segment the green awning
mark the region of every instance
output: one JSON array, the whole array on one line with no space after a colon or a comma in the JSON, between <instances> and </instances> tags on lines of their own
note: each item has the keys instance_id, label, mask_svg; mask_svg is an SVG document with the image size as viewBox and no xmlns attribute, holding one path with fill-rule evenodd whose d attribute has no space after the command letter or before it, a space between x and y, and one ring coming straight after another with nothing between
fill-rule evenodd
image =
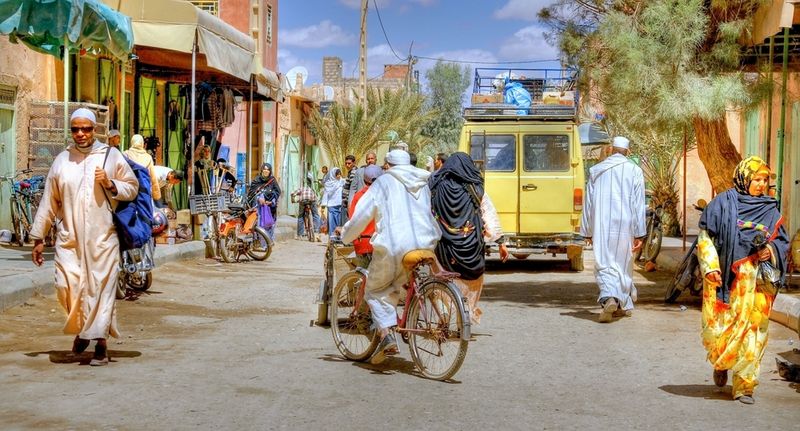
<instances>
[{"instance_id":1,"label":"green awning","mask_svg":"<svg viewBox=\"0 0 800 431\"><path fill-rule=\"evenodd\" d=\"M133 47L133 33L130 18L113 10L98 0L0 0L0 34L8 35L13 43L20 41L34 50L61 58L65 36L70 42L70 49L84 49L95 52L106 52L119 59L126 59Z\"/></svg>"}]
</instances>

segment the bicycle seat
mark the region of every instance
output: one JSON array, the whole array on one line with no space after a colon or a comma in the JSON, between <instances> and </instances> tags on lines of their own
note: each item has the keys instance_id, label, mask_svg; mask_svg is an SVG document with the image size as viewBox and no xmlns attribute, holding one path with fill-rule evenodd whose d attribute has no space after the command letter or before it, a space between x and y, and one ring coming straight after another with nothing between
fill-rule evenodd
<instances>
[{"instance_id":1,"label":"bicycle seat","mask_svg":"<svg viewBox=\"0 0 800 431\"><path fill-rule=\"evenodd\" d=\"M403 265L407 270L411 270L417 265L427 260L435 260L436 258L434 252L430 250L424 249L418 249L407 252L403 257L402 261Z\"/></svg>"},{"instance_id":2,"label":"bicycle seat","mask_svg":"<svg viewBox=\"0 0 800 431\"><path fill-rule=\"evenodd\" d=\"M232 203L228 205L228 209L232 212L237 212L246 210L246 208L245 206Z\"/></svg>"}]
</instances>

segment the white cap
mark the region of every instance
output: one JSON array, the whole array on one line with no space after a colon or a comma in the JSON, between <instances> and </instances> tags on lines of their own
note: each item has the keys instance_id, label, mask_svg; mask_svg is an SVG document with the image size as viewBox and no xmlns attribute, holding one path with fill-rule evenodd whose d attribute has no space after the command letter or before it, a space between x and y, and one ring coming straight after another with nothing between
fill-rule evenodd
<instances>
[{"instance_id":1,"label":"white cap","mask_svg":"<svg viewBox=\"0 0 800 431\"><path fill-rule=\"evenodd\" d=\"M618 136L613 138L612 142L612 146L618 148L625 149L629 149L629 145L630 141L626 138L621 136Z\"/></svg>"},{"instance_id":2,"label":"white cap","mask_svg":"<svg viewBox=\"0 0 800 431\"><path fill-rule=\"evenodd\" d=\"M87 119L96 125L96 117L94 113L90 110L85 108L79 108L72 113L70 120L71 121L77 118L82 118Z\"/></svg>"},{"instance_id":3,"label":"white cap","mask_svg":"<svg viewBox=\"0 0 800 431\"><path fill-rule=\"evenodd\" d=\"M410 156L408 152L398 149L394 149L396 150L389 151L386 156L386 162L393 165L410 165Z\"/></svg>"},{"instance_id":4,"label":"white cap","mask_svg":"<svg viewBox=\"0 0 800 431\"><path fill-rule=\"evenodd\" d=\"M117 136L120 136L120 132L118 130L114 129L113 129L109 131L108 136L109 138Z\"/></svg>"}]
</instances>

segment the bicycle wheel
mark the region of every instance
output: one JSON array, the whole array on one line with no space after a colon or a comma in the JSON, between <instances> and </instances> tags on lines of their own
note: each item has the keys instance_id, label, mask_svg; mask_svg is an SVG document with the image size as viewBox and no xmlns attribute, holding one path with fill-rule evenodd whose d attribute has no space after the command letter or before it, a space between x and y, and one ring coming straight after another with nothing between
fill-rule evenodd
<instances>
[{"instance_id":1,"label":"bicycle wheel","mask_svg":"<svg viewBox=\"0 0 800 431\"><path fill-rule=\"evenodd\" d=\"M646 259L643 258L644 250L647 245L649 239L651 235L653 227L652 224L652 220L648 218L646 226L646 235L644 241L642 245L634 254L634 262L639 262Z\"/></svg>"},{"instance_id":2,"label":"bicycle wheel","mask_svg":"<svg viewBox=\"0 0 800 431\"><path fill-rule=\"evenodd\" d=\"M419 371L426 377L438 380L447 380L458 371L464 360L468 346L468 341L461 339L465 317L460 311L458 304L462 299L454 285L430 279L420 287L421 296L415 296L411 302L405 328L409 329L409 348L413 360Z\"/></svg>"},{"instance_id":3,"label":"bicycle wheel","mask_svg":"<svg viewBox=\"0 0 800 431\"><path fill-rule=\"evenodd\" d=\"M649 233L645 240L645 242L642 247L642 259L646 262L650 261L654 262L659 254L663 237L663 234L660 228L653 228Z\"/></svg>"},{"instance_id":4,"label":"bicycle wheel","mask_svg":"<svg viewBox=\"0 0 800 431\"><path fill-rule=\"evenodd\" d=\"M231 230L227 235L221 237L219 243L218 251L224 262L229 263L235 263L238 256L238 247L239 247L235 230Z\"/></svg>"},{"instance_id":5,"label":"bicycle wheel","mask_svg":"<svg viewBox=\"0 0 800 431\"><path fill-rule=\"evenodd\" d=\"M351 271L343 276L337 284L331 299L330 316L332 336L337 347L345 358L355 361L364 361L371 357L377 347L379 340L378 331L372 327L372 322L370 310L366 302L363 298L357 310L356 304L362 284L366 281L362 273Z\"/></svg>"},{"instance_id":6,"label":"bicycle wheel","mask_svg":"<svg viewBox=\"0 0 800 431\"><path fill-rule=\"evenodd\" d=\"M695 248L695 244L693 244L674 274L667 287L664 298L665 303L674 303L680 295L686 285L683 281L685 277L695 277L691 274L686 274L688 268L694 256L693 255ZM694 283L693 279L690 283Z\"/></svg>"},{"instance_id":7,"label":"bicycle wheel","mask_svg":"<svg viewBox=\"0 0 800 431\"><path fill-rule=\"evenodd\" d=\"M271 255L272 247L267 234L263 228L256 226L250 235L249 241L251 241L246 253L251 258L258 261L264 261Z\"/></svg>"},{"instance_id":8,"label":"bicycle wheel","mask_svg":"<svg viewBox=\"0 0 800 431\"><path fill-rule=\"evenodd\" d=\"M12 198L11 204L11 208L12 226L14 235L14 239L18 246L22 247L24 244L22 225L18 211L18 205L16 205L17 201Z\"/></svg>"},{"instance_id":9,"label":"bicycle wheel","mask_svg":"<svg viewBox=\"0 0 800 431\"><path fill-rule=\"evenodd\" d=\"M304 214L304 226L307 237L310 242L315 242L315 235L312 217L310 210L307 210Z\"/></svg>"},{"instance_id":10,"label":"bicycle wheel","mask_svg":"<svg viewBox=\"0 0 800 431\"><path fill-rule=\"evenodd\" d=\"M318 307L318 313L316 323L318 325L328 325L330 301L334 284L334 258L335 252L332 246L328 245L326 249L324 269L325 275L324 286L320 295Z\"/></svg>"}]
</instances>

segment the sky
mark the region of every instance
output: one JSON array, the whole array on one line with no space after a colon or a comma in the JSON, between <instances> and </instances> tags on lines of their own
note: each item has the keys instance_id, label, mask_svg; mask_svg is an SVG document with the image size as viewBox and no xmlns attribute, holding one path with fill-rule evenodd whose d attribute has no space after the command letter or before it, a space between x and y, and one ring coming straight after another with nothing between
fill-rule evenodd
<instances>
[{"instance_id":1,"label":"sky","mask_svg":"<svg viewBox=\"0 0 800 431\"><path fill-rule=\"evenodd\" d=\"M369 0L369 11L367 17L367 74L370 79L380 77L385 64L405 63L409 50L413 56L420 56L472 62L494 62L536 60L553 60L559 57L558 50L545 41L543 35L544 29L535 17L541 8L550 4L553 0ZM305 86L322 82L322 56L337 56L343 59L343 76L358 78L359 31L360 27L360 0L281 0L278 9L278 55L279 69L283 74L296 66L303 66L310 72ZM558 62L520 64L468 64L472 67L525 67L557 67ZM419 59L415 67L424 81L424 72L435 64L435 60ZM384 36L377 13L379 13L388 39Z\"/></svg>"}]
</instances>

